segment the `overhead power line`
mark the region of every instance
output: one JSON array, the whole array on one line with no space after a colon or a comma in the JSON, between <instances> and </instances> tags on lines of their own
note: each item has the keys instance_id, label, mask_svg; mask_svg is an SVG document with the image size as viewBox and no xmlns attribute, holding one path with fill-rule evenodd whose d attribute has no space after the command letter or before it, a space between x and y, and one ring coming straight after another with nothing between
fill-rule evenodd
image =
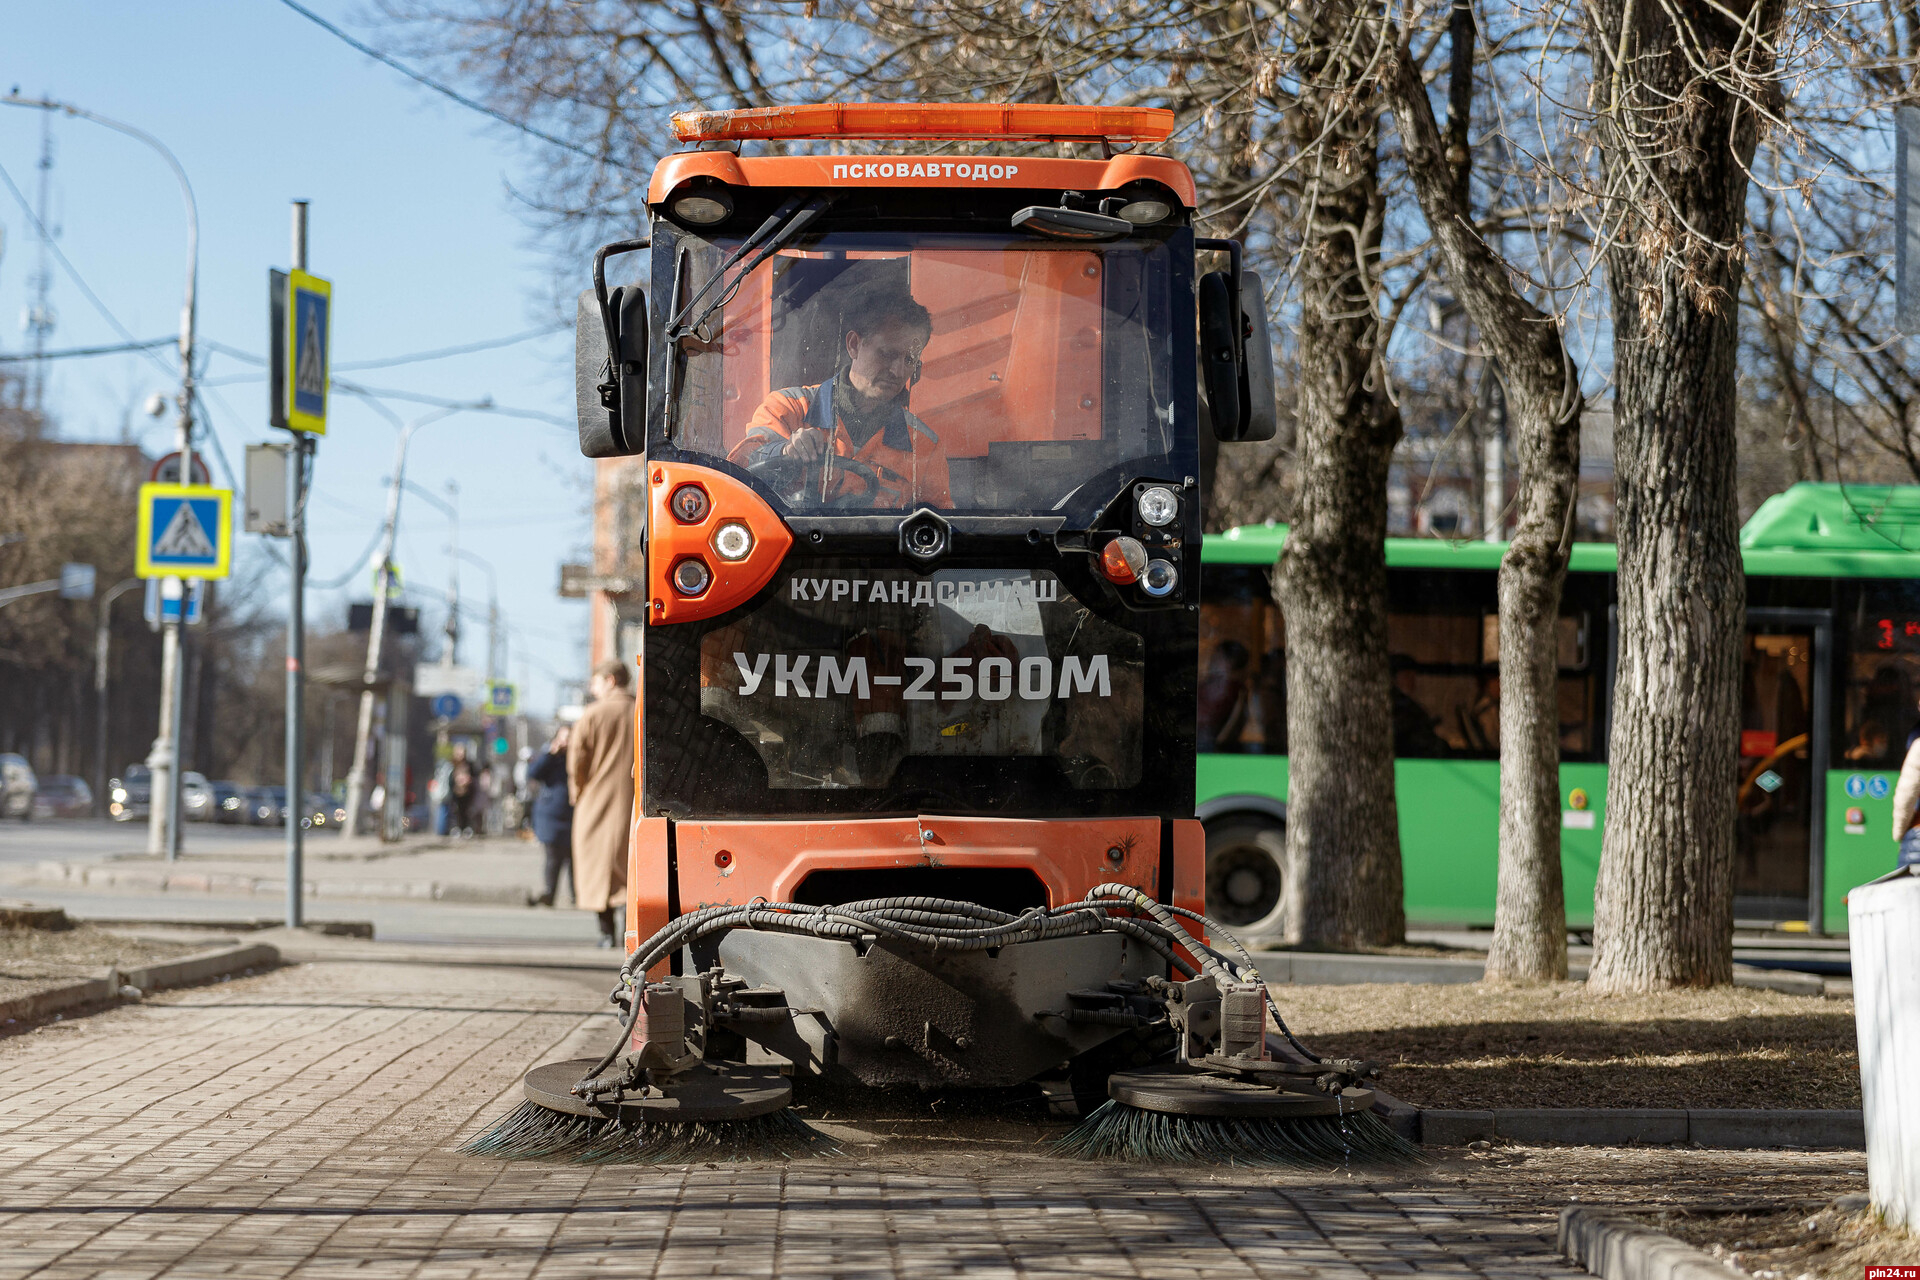
<instances>
[{"instance_id":1,"label":"overhead power line","mask_svg":"<svg viewBox=\"0 0 1920 1280\"><path fill-rule=\"evenodd\" d=\"M99 356L149 350L178 344L177 336L142 341L82 348L74 348L38 353L0 354L0 363L23 363L44 359L48 360Z\"/></svg>"},{"instance_id":2,"label":"overhead power line","mask_svg":"<svg viewBox=\"0 0 1920 1280\"><path fill-rule=\"evenodd\" d=\"M638 172L639 170L605 153L588 149L549 134L462 94L430 78L388 55L360 41L295 0L280 0L283 4L358 51L399 72L418 83L467 108L550 144L601 163Z\"/></svg>"},{"instance_id":3,"label":"overhead power line","mask_svg":"<svg viewBox=\"0 0 1920 1280\"><path fill-rule=\"evenodd\" d=\"M407 355L340 363L333 366L334 371L350 371L385 368L412 363L424 362L508 346L535 338L564 332L567 326L550 326L529 330L505 337Z\"/></svg>"}]
</instances>

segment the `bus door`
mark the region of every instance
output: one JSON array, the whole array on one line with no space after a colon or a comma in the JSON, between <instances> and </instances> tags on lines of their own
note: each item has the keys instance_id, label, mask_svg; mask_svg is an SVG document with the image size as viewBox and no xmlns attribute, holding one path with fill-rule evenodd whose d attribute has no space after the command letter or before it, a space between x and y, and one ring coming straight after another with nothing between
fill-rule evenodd
<instances>
[{"instance_id":1,"label":"bus door","mask_svg":"<svg viewBox=\"0 0 1920 1280\"><path fill-rule=\"evenodd\" d=\"M1809 931L1820 933L1826 799L1825 770L1829 757L1832 621L1828 610L1757 608L1748 610L1743 656L1735 891L1735 919L1771 925L1804 920Z\"/></svg>"}]
</instances>

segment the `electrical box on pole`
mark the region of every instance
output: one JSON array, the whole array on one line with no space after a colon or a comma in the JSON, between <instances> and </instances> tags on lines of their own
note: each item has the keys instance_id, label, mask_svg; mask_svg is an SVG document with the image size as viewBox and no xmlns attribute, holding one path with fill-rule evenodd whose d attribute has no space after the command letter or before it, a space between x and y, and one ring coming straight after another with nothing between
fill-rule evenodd
<instances>
[{"instance_id":1,"label":"electrical box on pole","mask_svg":"<svg viewBox=\"0 0 1920 1280\"><path fill-rule=\"evenodd\" d=\"M297 446L283 443L262 443L247 446L245 466L245 531L275 537L286 537L291 535L288 474L289 456Z\"/></svg>"},{"instance_id":2,"label":"electrical box on pole","mask_svg":"<svg viewBox=\"0 0 1920 1280\"><path fill-rule=\"evenodd\" d=\"M1895 109L1895 210L1896 328L1903 334L1920 333L1920 108L1906 106Z\"/></svg>"}]
</instances>

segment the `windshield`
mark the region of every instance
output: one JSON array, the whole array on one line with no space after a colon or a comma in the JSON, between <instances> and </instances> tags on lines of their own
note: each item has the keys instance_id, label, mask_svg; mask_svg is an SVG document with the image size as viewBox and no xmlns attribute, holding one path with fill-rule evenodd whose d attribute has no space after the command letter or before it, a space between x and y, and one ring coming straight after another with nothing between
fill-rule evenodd
<instances>
[{"instance_id":1,"label":"windshield","mask_svg":"<svg viewBox=\"0 0 1920 1280\"><path fill-rule=\"evenodd\" d=\"M801 238L757 266L697 333L682 339L670 408L672 444L692 453L727 459L757 477L792 511L854 513L918 508L988 514L1038 514L1054 510L1085 481L1128 463L1148 464L1175 454L1172 253L1164 243L1068 244L1001 236L838 232ZM681 238L675 261L676 308L699 291L739 242Z\"/></svg>"}]
</instances>

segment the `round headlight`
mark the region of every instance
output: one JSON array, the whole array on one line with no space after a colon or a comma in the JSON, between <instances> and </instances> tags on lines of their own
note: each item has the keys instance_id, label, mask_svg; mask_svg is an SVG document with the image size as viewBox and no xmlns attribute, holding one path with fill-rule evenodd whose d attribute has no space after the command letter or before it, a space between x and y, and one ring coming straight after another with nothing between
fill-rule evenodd
<instances>
[{"instance_id":1,"label":"round headlight","mask_svg":"<svg viewBox=\"0 0 1920 1280\"><path fill-rule=\"evenodd\" d=\"M1170 595L1178 587L1179 577L1176 567L1169 561L1156 559L1149 562L1140 578L1140 587L1150 596L1158 598Z\"/></svg>"},{"instance_id":2,"label":"round headlight","mask_svg":"<svg viewBox=\"0 0 1920 1280\"><path fill-rule=\"evenodd\" d=\"M711 574L705 563L693 557L680 562L674 569L672 575L675 588L682 594L688 596L697 596L703 594L711 582Z\"/></svg>"},{"instance_id":3,"label":"round headlight","mask_svg":"<svg viewBox=\"0 0 1920 1280\"><path fill-rule=\"evenodd\" d=\"M1174 520L1179 510L1178 502L1173 492L1164 486L1153 486L1140 491L1137 500L1138 514L1145 523L1156 528L1166 526Z\"/></svg>"},{"instance_id":4,"label":"round headlight","mask_svg":"<svg viewBox=\"0 0 1920 1280\"><path fill-rule=\"evenodd\" d=\"M741 561L751 553L754 543L753 535L745 524L737 521L730 521L721 525L715 534L712 542L715 552L721 559L731 562Z\"/></svg>"},{"instance_id":5,"label":"round headlight","mask_svg":"<svg viewBox=\"0 0 1920 1280\"><path fill-rule=\"evenodd\" d=\"M1136 200L1123 205L1119 211L1119 217L1137 226L1148 225L1160 222L1170 216L1172 209L1167 203L1157 200Z\"/></svg>"},{"instance_id":6,"label":"round headlight","mask_svg":"<svg viewBox=\"0 0 1920 1280\"><path fill-rule=\"evenodd\" d=\"M696 524L705 519L710 508L710 501L704 489L694 484L683 484L673 491L668 501L677 519L689 524Z\"/></svg>"},{"instance_id":7,"label":"round headlight","mask_svg":"<svg viewBox=\"0 0 1920 1280\"><path fill-rule=\"evenodd\" d=\"M704 193L683 195L671 201L669 208L673 216L678 220L695 225L706 226L722 222L732 215L732 206L730 200L716 192L709 191Z\"/></svg>"}]
</instances>

